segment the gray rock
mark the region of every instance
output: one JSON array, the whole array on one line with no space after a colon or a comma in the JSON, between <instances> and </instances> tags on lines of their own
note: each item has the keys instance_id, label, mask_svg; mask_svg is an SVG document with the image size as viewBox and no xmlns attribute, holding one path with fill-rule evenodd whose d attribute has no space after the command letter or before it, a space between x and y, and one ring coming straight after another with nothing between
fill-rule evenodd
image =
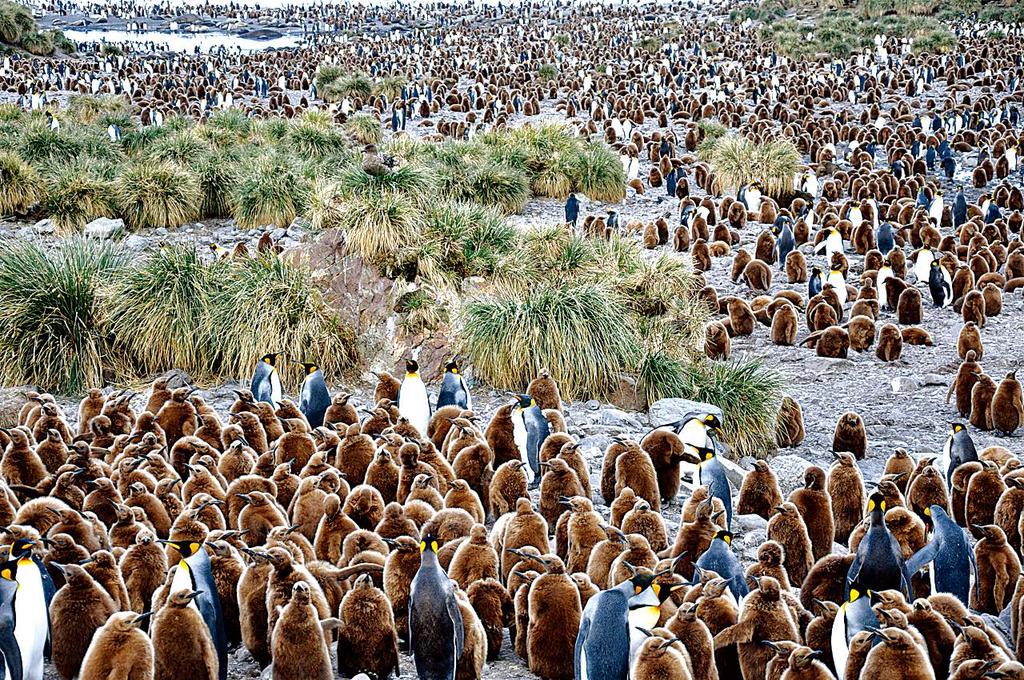
<instances>
[{"instance_id":1,"label":"gray rock","mask_svg":"<svg viewBox=\"0 0 1024 680\"><path fill-rule=\"evenodd\" d=\"M611 437L605 434L597 434L593 435L581 437L578 442L582 451L590 457L592 451L596 453L592 454L603 458L604 451L612 441Z\"/></svg>"},{"instance_id":2,"label":"gray rock","mask_svg":"<svg viewBox=\"0 0 1024 680\"><path fill-rule=\"evenodd\" d=\"M710 413L722 418L723 414L722 410L715 405L679 398L665 398L657 401L650 406L649 413L650 422L659 425L677 421L689 413L693 412Z\"/></svg>"},{"instance_id":3,"label":"gray rock","mask_svg":"<svg viewBox=\"0 0 1024 680\"><path fill-rule=\"evenodd\" d=\"M36 233L43 234L53 234L55 230L51 219L47 218L37 222L33 225L33 229Z\"/></svg>"},{"instance_id":4,"label":"gray rock","mask_svg":"<svg viewBox=\"0 0 1024 680\"><path fill-rule=\"evenodd\" d=\"M124 223L122 219L99 218L87 224L84 229L84 235L89 238L106 239L112 238L120 233L124 230Z\"/></svg>"},{"instance_id":5,"label":"gray rock","mask_svg":"<svg viewBox=\"0 0 1024 680\"><path fill-rule=\"evenodd\" d=\"M31 388L0 388L0 427L4 427L8 428L15 427L18 423L18 416L22 407L26 402L25 391Z\"/></svg>"},{"instance_id":6,"label":"gray rock","mask_svg":"<svg viewBox=\"0 0 1024 680\"><path fill-rule=\"evenodd\" d=\"M917 391L922 387L922 383L918 379L911 377L901 377L892 378L891 385L893 393L900 394L908 393Z\"/></svg>"},{"instance_id":7,"label":"gray rock","mask_svg":"<svg viewBox=\"0 0 1024 680\"><path fill-rule=\"evenodd\" d=\"M597 411L600 407L600 402L596 400L590 400L585 403L585 408L592 411Z\"/></svg>"},{"instance_id":8,"label":"gray rock","mask_svg":"<svg viewBox=\"0 0 1024 680\"><path fill-rule=\"evenodd\" d=\"M604 408L599 413L599 424L618 427L628 430L635 431L641 430L641 426L638 420L624 411L614 408Z\"/></svg>"},{"instance_id":9,"label":"gray rock","mask_svg":"<svg viewBox=\"0 0 1024 680\"><path fill-rule=\"evenodd\" d=\"M767 521L758 515L741 515L735 514L732 520L732 531L734 535L733 548L741 562L745 564L756 562L758 549L767 539Z\"/></svg>"},{"instance_id":10,"label":"gray rock","mask_svg":"<svg viewBox=\"0 0 1024 680\"><path fill-rule=\"evenodd\" d=\"M804 472L809 465L808 461L798 455L786 454L772 458L770 465L777 476L783 496L787 496L792 491L802 485Z\"/></svg>"},{"instance_id":11,"label":"gray rock","mask_svg":"<svg viewBox=\"0 0 1024 680\"><path fill-rule=\"evenodd\" d=\"M122 241L122 246L126 249L133 252L142 252L149 246L149 239L135 234L130 235Z\"/></svg>"}]
</instances>

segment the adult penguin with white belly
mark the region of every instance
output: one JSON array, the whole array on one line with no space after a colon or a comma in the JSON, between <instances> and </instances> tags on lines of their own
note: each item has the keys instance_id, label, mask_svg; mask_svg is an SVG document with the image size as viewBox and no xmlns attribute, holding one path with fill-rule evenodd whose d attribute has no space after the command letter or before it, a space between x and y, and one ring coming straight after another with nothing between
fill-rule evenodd
<instances>
[{"instance_id":1,"label":"adult penguin with white belly","mask_svg":"<svg viewBox=\"0 0 1024 680\"><path fill-rule=\"evenodd\" d=\"M925 245L915 254L915 262L913 268L918 284L927 284L929 281L932 262L937 259L930 246Z\"/></svg>"},{"instance_id":2,"label":"adult penguin with white belly","mask_svg":"<svg viewBox=\"0 0 1024 680\"><path fill-rule=\"evenodd\" d=\"M16 577L17 561L13 560L0 564L0 654L2 654L2 667L5 672L4 677L14 680L21 680L24 676L21 652L21 648L16 635L17 620L15 611L18 588Z\"/></svg>"},{"instance_id":3,"label":"adult penguin with white belly","mask_svg":"<svg viewBox=\"0 0 1024 680\"><path fill-rule=\"evenodd\" d=\"M935 260L931 261L928 283L933 302L936 307L943 308L950 306L953 300L952 285L952 280L946 268L942 266L940 260Z\"/></svg>"},{"instance_id":4,"label":"adult penguin with white belly","mask_svg":"<svg viewBox=\"0 0 1024 680\"><path fill-rule=\"evenodd\" d=\"M277 369L278 360L285 355L280 352L272 352L261 357L256 366L251 383L250 389L256 400L269 403L276 409L283 398L283 393L280 375Z\"/></svg>"},{"instance_id":5,"label":"adult penguin with white belly","mask_svg":"<svg viewBox=\"0 0 1024 680\"><path fill-rule=\"evenodd\" d=\"M398 407L400 415L408 419L410 423L417 429L421 436L426 436L431 415L431 410L426 387L420 376L418 362L414 359L408 359L406 363L406 375L399 388Z\"/></svg>"},{"instance_id":6,"label":"adult penguin with white belly","mask_svg":"<svg viewBox=\"0 0 1024 680\"><path fill-rule=\"evenodd\" d=\"M23 671L20 680L43 680L44 655L49 645L49 602L52 597L52 582L45 568L39 565L32 554L35 542L17 538L10 547L10 559L0 577L16 580L17 586L14 598L14 635L20 654ZM47 596L47 581L51 589Z\"/></svg>"},{"instance_id":7,"label":"adult penguin with white belly","mask_svg":"<svg viewBox=\"0 0 1024 680\"><path fill-rule=\"evenodd\" d=\"M183 590L192 591L197 593L188 606L196 608L202 617L210 633L211 639L218 655L219 679L225 680L227 676L227 646L222 607L212 569L212 562L202 543L197 541L181 541L158 539L158 543L173 546L181 555L167 595Z\"/></svg>"},{"instance_id":8,"label":"adult penguin with white belly","mask_svg":"<svg viewBox=\"0 0 1024 680\"><path fill-rule=\"evenodd\" d=\"M511 394L516 400L511 416L513 425L513 438L520 453L520 460L526 464L524 469L527 476L528 485L533 488L539 485L540 460L539 455L540 449L550 432L550 425L536 401L529 394Z\"/></svg>"}]
</instances>

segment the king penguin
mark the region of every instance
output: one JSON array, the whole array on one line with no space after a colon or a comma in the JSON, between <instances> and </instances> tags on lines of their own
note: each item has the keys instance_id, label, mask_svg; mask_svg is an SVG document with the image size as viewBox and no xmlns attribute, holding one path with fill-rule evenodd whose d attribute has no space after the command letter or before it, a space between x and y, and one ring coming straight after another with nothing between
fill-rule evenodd
<instances>
[{"instance_id":1,"label":"king penguin","mask_svg":"<svg viewBox=\"0 0 1024 680\"><path fill-rule=\"evenodd\" d=\"M936 307L943 308L950 306L952 303L952 280L947 270L941 265L940 261L936 259L931 261L928 283L933 302Z\"/></svg>"},{"instance_id":2,"label":"king penguin","mask_svg":"<svg viewBox=\"0 0 1024 680\"><path fill-rule=\"evenodd\" d=\"M795 239L791 226L791 219L787 216L779 216L771 231L776 237L775 247L777 263L780 269L784 269L786 265L786 261L788 254L796 248Z\"/></svg>"},{"instance_id":3,"label":"king penguin","mask_svg":"<svg viewBox=\"0 0 1024 680\"><path fill-rule=\"evenodd\" d=\"M815 247L814 254L820 254L824 253L827 262L831 262L832 256L836 253L844 253L844 242L840 231L834 227L828 228L826 237Z\"/></svg>"},{"instance_id":4,"label":"king penguin","mask_svg":"<svg viewBox=\"0 0 1024 680\"><path fill-rule=\"evenodd\" d=\"M635 637L638 627L648 629L656 625L660 615L660 601L658 595L662 586L654 582L657 576L653 574L638 574L634 573L631 578L598 593L589 599L583 612L574 651L575 680L620 680L628 675L631 643Z\"/></svg>"},{"instance_id":5,"label":"king penguin","mask_svg":"<svg viewBox=\"0 0 1024 680\"><path fill-rule=\"evenodd\" d=\"M833 622L831 634L831 646L838 680L844 680L849 652L849 645L853 637L859 632L879 628L880 622L872 609L870 598L873 593L869 590L865 591L858 583L850 583L847 599L841 606Z\"/></svg>"},{"instance_id":6,"label":"king penguin","mask_svg":"<svg viewBox=\"0 0 1024 680\"><path fill-rule=\"evenodd\" d=\"M418 362L414 359L408 359L406 363L406 375L399 388L398 407L400 414L407 419L417 429L421 436L426 436L431 413L426 387L419 374Z\"/></svg>"},{"instance_id":7,"label":"king penguin","mask_svg":"<svg viewBox=\"0 0 1024 680\"><path fill-rule=\"evenodd\" d=\"M44 653L49 645L50 634L48 608L49 600L44 581L49 581L52 590L52 584L44 567L40 567L32 554L34 542L17 538L10 547L10 557L1 576L9 580L13 578L17 583L14 599L14 637L19 651L23 671L21 680L43 680Z\"/></svg>"},{"instance_id":8,"label":"king penguin","mask_svg":"<svg viewBox=\"0 0 1024 680\"><path fill-rule=\"evenodd\" d=\"M456 359L452 358L446 365L441 388L436 405L437 409L453 404L463 410L472 410L472 398L465 380L460 373Z\"/></svg>"},{"instance_id":9,"label":"king penguin","mask_svg":"<svg viewBox=\"0 0 1024 680\"><path fill-rule=\"evenodd\" d=\"M302 367L305 375L300 392L299 409L308 421L310 428L314 429L323 425L324 417L327 409L331 404L331 397L325 382L322 370L315 363L298 362Z\"/></svg>"},{"instance_id":10,"label":"king penguin","mask_svg":"<svg viewBox=\"0 0 1024 680\"><path fill-rule=\"evenodd\" d=\"M827 278L826 283L832 286L835 292L841 307L845 307L848 297L848 293L844 276L842 270L838 269L831 269Z\"/></svg>"},{"instance_id":11,"label":"king penguin","mask_svg":"<svg viewBox=\"0 0 1024 680\"><path fill-rule=\"evenodd\" d=\"M722 424L718 416L712 413L693 411L687 413L677 420L673 422L662 424L653 429L670 429L678 435L683 444L695 449L714 447L713 435L722 428Z\"/></svg>"},{"instance_id":12,"label":"king penguin","mask_svg":"<svg viewBox=\"0 0 1024 680\"><path fill-rule=\"evenodd\" d=\"M808 281L808 299L812 298L820 293L823 288L823 283L822 276L823 272L820 267L814 266Z\"/></svg>"},{"instance_id":13,"label":"king penguin","mask_svg":"<svg viewBox=\"0 0 1024 680\"><path fill-rule=\"evenodd\" d=\"M950 431L943 449L942 455L937 463L940 471L944 476L948 489L952 488L951 478L954 471L961 465L965 463L980 460L974 443L966 426L961 422L952 422Z\"/></svg>"},{"instance_id":14,"label":"king penguin","mask_svg":"<svg viewBox=\"0 0 1024 680\"><path fill-rule=\"evenodd\" d=\"M878 249L883 256L887 256L895 247L895 232L892 224L888 222L882 222L878 227L876 231L876 241Z\"/></svg>"},{"instance_id":15,"label":"king penguin","mask_svg":"<svg viewBox=\"0 0 1024 680\"><path fill-rule=\"evenodd\" d=\"M282 399L283 394L280 376L277 369L278 359L284 356L281 352L264 354L257 364L253 376L250 389L256 400L271 404L276 409Z\"/></svg>"},{"instance_id":16,"label":"king penguin","mask_svg":"<svg viewBox=\"0 0 1024 680\"><path fill-rule=\"evenodd\" d=\"M924 245L917 253L915 258L914 271L918 284L925 284L929 281L932 262L937 260L930 246Z\"/></svg>"},{"instance_id":17,"label":"king penguin","mask_svg":"<svg viewBox=\"0 0 1024 680\"><path fill-rule=\"evenodd\" d=\"M916 552L907 562L908 573L915 574L927 566L932 594L942 592L954 595L967 607L969 603L971 572L975 572L975 585L980 589L980 583L977 577L977 565L974 552L971 548L967 532L950 518L942 506L933 504L922 511L932 530L932 537L928 544Z\"/></svg>"},{"instance_id":18,"label":"king penguin","mask_svg":"<svg viewBox=\"0 0 1024 680\"><path fill-rule=\"evenodd\" d=\"M539 484L540 461L539 456L540 449L550 432L550 425L536 401L528 394L516 394L517 402L514 407L512 415L514 440L520 452L521 459L526 465L525 470L529 486L533 487Z\"/></svg>"},{"instance_id":19,"label":"king penguin","mask_svg":"<svg viewBox=\"0 0 1024 680\"><path fill-rule=\"evenodd\" d=\"M695 446L684 443L685 450L694 449L698 460L693 476L694 484L698 486L708 486L711 496L721 500L725 508L727 521L726 526L731 528L732 511L732 492L725 468L717 455L716 441L709 434L708 439L710 446Z\"/></svg>"},{"instance_id":20,"label":"king penguin","mask_svg":"<svg viewBox=\"0 0 1024 680\"><path fill-rule=\"evenodd\" d=\"M850 581L861 584L864 588L876 591L889 590L900 590L909 601L911 595L910 578L900 545L885 524L886 501L882 494L875 492L868 498L869 526L858 546L856 554L848 572Z\"/></svg>"},{"instance_id":21,"label":"king penguin","mask_svg":"<svg viewBox=\"0 0 1024 680\"><path fill-rule=\"evenodd\" d=\"M437 539L429 534L424 536L420 544L421 562L411 584L409 599L408 623L409 627L408 635L418 677L422 680L454 680L457 666L464 647L464 631L462 615L455 592L455 586L440 565L437 554L439 548Z\"/></svg>"},{"instance_id":22,"label":"king penguin","mask_svg":"<svg viewBox=\"0 0 1024 680\"><path fill-rule=\"evenodd\" d=\"M744 598L750 593L743 568L731 547L733 535L730 531L720 529L707 549L696 562L696 566L704 570L713 571L728 582L729 589L736 600L737 604L741 604Z\"/></svg>"},{"instance_id":23,"label":"king penguin","mask_svg":"<svg viewBox=\"0 0 1024 680\"><path fill-rule=\"evenodd\" d=\"M3 666L6 673L4 677L14 680L20 680L24 677L21 650L16 634L16 616L15 611L18 586L16 578L17 560L13 560L0 564L0 652L3 658Z\"/></svg>"},{"instance_id":24,"label":"king penguin","mask_svg":"<svg viewBox=\"0 0 1024 680\"><path fill-rule=\"evenodd\" d=\"M227 676L227 648L225 628L221 604L212 570L212 563L201 542L165 540L161 539L157 542L174 547L181 554L168 594L184 590L194 591L198 593L189 606L197 608L210 632L211 638L218 655L219 679L225 680Z\"/></svg>"}]
</instances>

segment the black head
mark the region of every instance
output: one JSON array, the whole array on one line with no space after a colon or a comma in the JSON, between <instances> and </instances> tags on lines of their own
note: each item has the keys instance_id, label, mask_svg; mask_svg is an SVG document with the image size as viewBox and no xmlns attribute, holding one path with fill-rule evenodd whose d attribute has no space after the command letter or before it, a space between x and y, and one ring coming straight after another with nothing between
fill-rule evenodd
<instances>
[{"instance_id":1,"label":"black head","mask_svg":"<svg viewBox=\"0 0 1024 680\"><path fill-rule=\"evenodd\" d=\"M439 550L439 543L438 538L429 533L423 536L420 543L420 552L430 551L436 554Z\"/></svg>"},{"instance_id":2,"label":"black head","mask_svg":"<svg viewBox=\"0 0 1024 680\"><path fill-rule=\"evenodd\" d=\"M18 538L14 540L10 548L9 557L16 560L26 557L30 555L35 545L35 542L30 540Z\"/></svg>"},{"instance_id":3,"label":"black head","mask_svg":"<svg viewBox=\"0 0 1024 680\"><path fill-rule=\"evenodd\" d=\"M715 538L723 540L727 545L731 546L733 538L732 532L725 530L721 530L716 534Z\"/></svg>"},{"instance_id":4,"label":"black head","mask_svg":"<svg viewBox=\"0 0 1024 680\"><path fill-rule=\"evenodd\" d=\"M878 512L885 513L887 505L884 495L877 492L874 492L869 496L867 508L869 513Z\"/></svg>"},{"instance_id":5,"label":"black head","mask_svg":"<svg viewBox=\"0 0 1024 680\"><path fill-rule=\"evenodd\" d=\"M201 548L202 550L202 542L192 541L176 541L172 540L158 539L158 542L162 544L168 545L176 549L181 555L184 560L198 553Z\"/></svg>"},{"instance_id":6,"label":"black head","mask_svg":"<svg viewBox=\"0 0 1024 680\"><path fill-rule=\"evenodd\" d=\"M532 407L535 403L534 399L530 395L526 394L516 394L517 404L520 408L525 409Z\"/></svg>"},{"instance_id":7,"label":"black head","mask_svg":"<svg viewBox=\"0 0 1024 680\"><path fill-rule=\"evenodd\" d=\"M284 356L282 352L275 352L266 354L260 358L260 361L269 365L273 367L276 367L279 358Z\"/></svg>"},{"instance_id":8,"label":"black head","mask_svg":"<svg viewBox=\"0 0 1024 680\"><path fill-rule=\"evenodd\" d=\"M308 362L296 362L301 365L303 369L304 375L311 375L320 369L317 364Z\"/></svg>"},{"instance_id":9,"label":"black head","mask_svg":"<svg viewBox=\"0 0 1024 680\"><path fill-rule=\"evenodd\" d=\"M459 373L459 369L458 364L455 358L452 358L446 363L445 368L446 372L449 372L457 375Z\"/></svg>"},{"instance_id":10,"label":"black head","mask_svg":"<svg viewBox=\"0 0 1024 680\"><path fill-rule=\"evenodd\" d=\"M418 362L414 359L408 359L406 362L406 370L407 374L418 374L419 368Z\"/></svg>"},{"instance_id":11,"label":"black head","mask_svg":"<svg viewBox=\"0 0 1024 680\"><path fill-rule=\"evenodd\" d=\"M0 578L10 581L16 580L17 569L18 563L16 559L15 560L11 560L0 563Z\"/></svg>"}]
</instances>

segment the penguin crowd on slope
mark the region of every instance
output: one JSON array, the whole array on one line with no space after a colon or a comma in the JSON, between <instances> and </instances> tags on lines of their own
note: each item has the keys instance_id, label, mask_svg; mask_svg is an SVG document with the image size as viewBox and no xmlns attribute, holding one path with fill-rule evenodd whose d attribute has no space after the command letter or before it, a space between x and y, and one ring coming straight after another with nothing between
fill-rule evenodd
<instances>
[{"instance_id":1,"label":"penguin crowd on slope","mask_svg":"<svg viewBox=\"0 0 1024 680\"><path fill-rule=\"evenodd\" d=\"M242 646L275 680L398 675L401 649L409 651L418 678L477 680L503 651L507 629L513 653L543 680L762 678L1024 678L1021 551L1024 463L1002 445L976 450L966 423L953 422L940 457L914 458L901 448L889 455L882 478L866 481L857 466L868 445L862 418L851 411L837 423L832 467L807 466L803 485L784 497L770 464L761 460L739 480L722 457L720 414L695 412L653 428L638 441L616 436L591 480L590 467L567 428L557 383L547 371L501 403L485 424L455 358L446 363L433 405L416 360L408 360L403 378L380 372L371 404L359 409L349 393L330 394L318 366L304 362L298 404L281 392L282 353L270 352L257 363L250 389L239 389L227 413L216 413L192 387L159 377L147 394L91 389L70 421L51 395L30 393L14 428L0 430L0 520L5 528L0 567L0 648L7 677L40 680L47 660L61 678L226 678L229 651ZM732 546L743 515L759 515L768 523L754 563L743 564ZM681 505L681 521L673 530L661 510Z\"/></svg>"}]
</instances>

